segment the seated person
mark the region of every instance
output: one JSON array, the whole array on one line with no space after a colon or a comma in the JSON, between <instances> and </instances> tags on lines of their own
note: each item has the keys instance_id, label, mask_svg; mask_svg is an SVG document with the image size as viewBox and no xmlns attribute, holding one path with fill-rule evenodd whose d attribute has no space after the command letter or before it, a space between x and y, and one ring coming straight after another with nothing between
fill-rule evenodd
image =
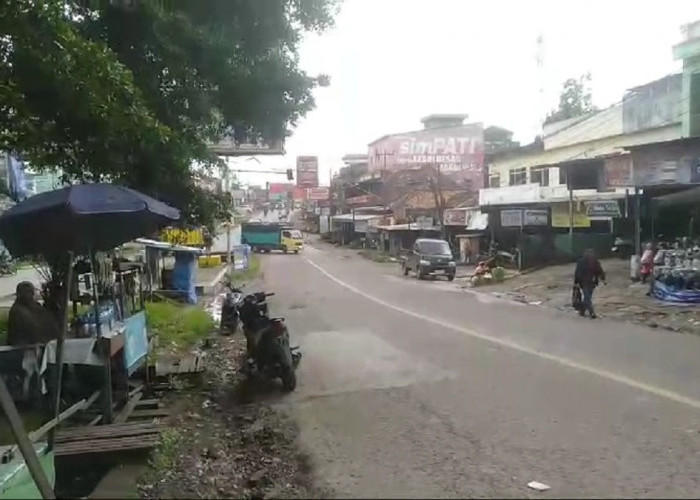
<instances>
[{"instance_id":1,"label":"seated person","mask_svg":"<svg viewBox=\"0 0 700 500\"><path fill-rule=\"evenodd\" d=\"M16 299L10 310L8 317L7 336L8 344L15 347L36 344L43 344L58 337L58 323L52 314L35 299L35 287L31 282L25 281L18 284L16 288Z\"/></svg>"}]
</instances>

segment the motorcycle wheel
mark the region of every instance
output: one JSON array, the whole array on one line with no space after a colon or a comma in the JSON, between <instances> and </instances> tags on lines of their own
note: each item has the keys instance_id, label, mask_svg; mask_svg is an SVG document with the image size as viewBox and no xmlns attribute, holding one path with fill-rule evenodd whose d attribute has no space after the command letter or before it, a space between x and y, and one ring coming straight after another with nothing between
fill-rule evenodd
<instances>
[{"instance_id":1,"label":"motorcycle wheel","mask_svg":"<svg viewBox=\"0 0 700 500\"><path fill-rule=\"evenodd\" d=\"M283 389L287 392L291 392L295 390L297 383L295 369L291 366L287 366L282 368L282 372L280 376L282 383Z\"/></svg>"}]
</instances>

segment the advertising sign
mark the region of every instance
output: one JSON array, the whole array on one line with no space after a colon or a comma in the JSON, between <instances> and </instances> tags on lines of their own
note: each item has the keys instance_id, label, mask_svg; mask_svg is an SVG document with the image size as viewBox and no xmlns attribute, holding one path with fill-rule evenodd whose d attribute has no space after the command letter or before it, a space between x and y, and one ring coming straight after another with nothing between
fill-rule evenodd
<instances>
[{"instance_id":1,"label":"advertising sign","mask_svg":"<svg viewBox=\"0 0 700 500\"><path fill-rule=\"evenodd\" d=\"M317 187L313 188L308 188L308 200L320 201L327 200L330 195L330 191L328 187Z\"/></svg>"},{"instance_id":2,"label":"advertising sign","mask_svg":"<svg viewBox=\"0 0 700 500\"><path fill-rule=\"evenodd\" d=\"M439 167L441 174L454 180L475 191L484 187L484 149L483 128L481 124L469 124L455 127L436 128L386 136L370 144L368 155L370 173L383 171L392 172L415 169L427 166Z\"/></svg>"},{"instance_id":3,"label":"advertising sign","mask_svg":"<svg viewBox=\"0 0 700 500\"><path fill-rule=\"evenodd\" d=\"M632 159L630 155L623 156L618 156L604 159L604 170L605 184L610 187L624 187L633 186L634 182L632 166Z\"/></svg>"},{"instance_id":4,"label":"advertising sign","mask_svg":"<svg viewBox=\"0 0 700 500\"><path fill-rule=\"evenodd\" d=\"M269 143L262 141L237 143L231 135L226 135L217 143L209 145L210 151L220 156L243 156L266 155L284 155L285 153L283 140Z\"/></svg>"},{"instance_id":5,"label":"advertising sign","mask_svg":"<svg viewBox=\"0 0 700 500\"><path fill-rule=\"evenodd\" d=\"M296 166L296 179L298 187L311 188L318 187L318 158L315 156L298 156Z\"/></svg>"},{"instance_id":6,"label":"advertising sign","mask_svg":"<svg viewBox=\"0 0 700 500\"><path fill-rule=\"evenodd\" d=\"M551 208L552 214L552 227L564 228L568 228L570 224L569 217L569 203L554 203ZM584 210L581 210L577 205L579 204L574 204L573 223L573 227L590 227L590 219L586 214Z\"/></svg>"},{"instance_id":7,"label":"advertising sign","mask_svg":"<svg viewBox=\"0 0 700 500\"><path fill-rule=\"evenodd\" d=\"M615 200L608 200L604 201L593 201L585 203L586 209L586 214L590 217L620 217L620 210L619 203Z\"/></svg>"},{"instance_id":8,"label":"advertising sign","mask_svg":"<svg viewBox=\"0 0 700 500\"><path fill-rule=\"evenodd\" d=\"M519 227L523 225L523 211L520 209L516 209L514 210L501 210L500 214L501 224L502 227Z\"/></svg>"},{"instance_id":9,"label":"advertising sign","mask_svg":"<svg viewBox=\"0 0 700 500\"><path fill-rule=\"evenodd\" d=\"M529 226L548 226L548 211L543 209L536 210L535 208L530 210L524 210L524 225Z\"/></svg>"}]
</instances>

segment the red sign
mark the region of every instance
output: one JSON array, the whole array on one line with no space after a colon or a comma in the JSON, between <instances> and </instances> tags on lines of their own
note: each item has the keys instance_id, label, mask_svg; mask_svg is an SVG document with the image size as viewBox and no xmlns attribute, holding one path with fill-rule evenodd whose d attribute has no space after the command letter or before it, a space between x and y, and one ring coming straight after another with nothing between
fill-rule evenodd
<instances>
[{"instance_id":1,"label":"red sign","mask_svg":"<svg viewBox=\"0 0 700 500\"><path fill-rule=\"evenodd\" d=\"M308 188L308 199L314 201L318 201L327 200L330 195L330 191L328 187L318 187L314 188Z\"/></svg>"},{"instance_id":2,"label":"red sign","mask_svg":"<svg viewBox=\"0 0 700 500\"><path fill-rule=\"evenodd\" d=\"M297 187L312 188L318 187L318 158L315 156L298 156L297 159L296 171L297 169L296 177Z\"/></svg>"},{"instance_id":3,"label":"red sign","mask_svg":"<svg viewBox=\"0 0 700 500\"><path fill-rule=\"evenodd\" d=\"M287 193L294 189L294 184L290 184L279 182L270 182L270 194L276 194Z\"/></svg>"},{"instance_id":4,"label":"red sign","mask_svg":"<svg viewBox=\"0 0 700 500\"><path fill-rule=\"evenodd\" d=\"M370 172L410 170L428 166L439 167L441 174L451 178L466 186L478 191L484 184L484 147L483 128L481 124L468 124L455 127L437 128L386 136L370 144L368 154Z\"/></svg>"}]
</instances>

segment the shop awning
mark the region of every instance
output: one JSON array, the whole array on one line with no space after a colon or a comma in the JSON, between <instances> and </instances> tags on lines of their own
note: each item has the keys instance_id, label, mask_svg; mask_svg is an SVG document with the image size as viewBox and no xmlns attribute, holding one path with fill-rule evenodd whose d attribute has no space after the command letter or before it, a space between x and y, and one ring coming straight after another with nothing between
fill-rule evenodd
<instances>
[{"instance_id":1,"label":"shop awning","mask_svg":"<svg viewBox=\"0 0 700 500\"><path fill-rule=\"evenodd\" d=\"M700 186L698 186L690 189L657 197L652 199L653 204L658 207L685 206L700 205Z\"/></svg>"}]
</instances>

